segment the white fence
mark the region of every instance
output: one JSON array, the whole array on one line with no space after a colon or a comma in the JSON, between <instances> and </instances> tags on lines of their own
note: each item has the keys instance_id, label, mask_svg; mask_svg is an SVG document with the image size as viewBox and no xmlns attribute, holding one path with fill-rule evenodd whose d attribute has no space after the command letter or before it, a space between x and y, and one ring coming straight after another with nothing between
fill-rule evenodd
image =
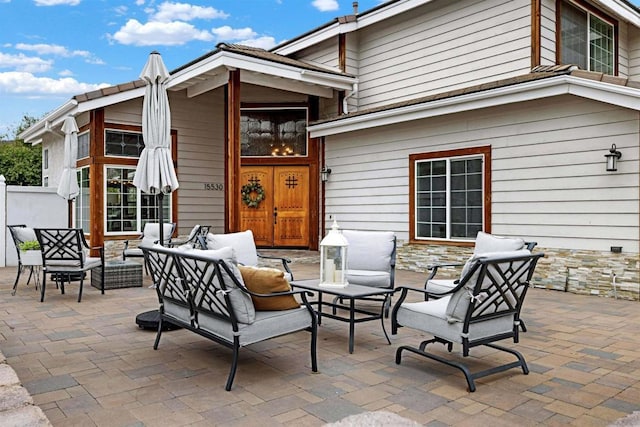
<instances>
[{"instance_id":1,"label":"white fence","mask_svg":"<svg viewBox=\"0 0 640 427\"><path fill-rule=\"evenodd\" d=\"M16 250L7 225L24 224L30 227L57 227L64 228L68 226L69 220L68 216L69 210L67 201L56 193L56 188L6 185L5 177L0 174L0 267L17 266L17 259Z\"/></svg>"}]
</instances>

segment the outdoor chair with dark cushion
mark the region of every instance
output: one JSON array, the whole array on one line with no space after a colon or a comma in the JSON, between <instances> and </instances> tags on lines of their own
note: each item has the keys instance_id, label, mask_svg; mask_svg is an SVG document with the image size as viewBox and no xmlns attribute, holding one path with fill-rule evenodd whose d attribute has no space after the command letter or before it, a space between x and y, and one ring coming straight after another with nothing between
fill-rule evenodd
<instances>
[{"instance_id":1,"label":"outdoor chair with dark cushion","mask_svg":"<svg viewBox=\"0 0 640 427\"><path fill-rule=\"evenodd\" d=\"M65 294L64 281L70 282L71 277L79 277L79 285L78 302L81 302L85 272L95 269L104 267L104 252L103 247L90 247L87 243L82 229L35 228L35 233L39 242L43 261L41 291L41 302L44 301L46 285L46 274L53 274L60 282L61 293ZM99 257L91 257L87 255L90 250L95 250L99 251ZM101 293L104 294L104 274L101 274Z\"/></svg>"},{"instance_id":2,"label":"outdoor chair with dark cushion","mask_svg":"<svg viewBox=\"0 0 640 427\"><path fill-rule=\"evenodd\" d=\"M12 295L15 295L20 276L22 272L25 268L29 269L29 276L27 280L27 285L29 284L34 273L34 267L41 265L41 260L35 264L31 264L28 262L23 262L21 255L20 244L31 241L37 241L37 238L34 229L22 224L18 224L16 225L8 225L16 250L18 263L17 275L12 290ZM36 279L36 289L37 287L37 277Z\"/></svg>"},{"instance_id":3,"label":"outdoor chair with dark cushion","mask_svg":"<svg viewBox=\"0 0 640 427\"><path fill-rule=\"evenodd\" d=\"M204 249L220 249L225 247L229 247L233 248L237 262L242 265L252 267L259 267L262 260L272 260L277 261L282 264L282 267L285 273L285 278L289 281L293 281L293 274L289 267L290 259L282 257L270 256L266 256L259 253L256 246L252 231L247 229L246 231L240 232L221 234L217 234L207 233L206 236L200 236L201 246Z\"/></svg>"},{"instance_id":4,"label":"outdoor chair with dark cushion","mask_svg":"<svg viewBox=\"0 0 640 427\"><path fill-rule=\"evenodd\" d=\"M144 258L143 252L140 246L150 246L160 241L160 233L159 223L146 223L140 236L136 239L124 241L124 247L122 255L123 260L130 258ZM171 237L175 229L175 223L164 223L163 234L163 245L168 245L171 241ZM138 242L138 247L129 247L130 241L134 240ZM145 264L145 271L147 268Z\"/></svg>"},{"instance_id":5,"label":"outdoor chair with dark cushion","mask_svg":"<svg viewBox=\"0 0 640 427\"><path fill-rule=\"evenodd\" d=\"M519 341L520 312L538 260L545 254L532 254L526 249L502 253L488 253L473 258L456 286L445 294L441 294L438 299L431 299L424 301L425 290L407 287L396 288L401 294L392 311L392 334L396 334L400 326L412 328L433 336L433 338L421 342L418 347L406 346L399 347L396 352L396 363L400 365L402 352L406 350L458 369L465 375L470 393L476 389L474 380L513 368L520 367L525 375L529 373L525 358L517 351L493 343L505 339L512 339L515 344ZM459 360L445 357L442 351L428 352L427 345L436 343L446 344L448 352L452 351L454 343L462 346L462 356L467 358L472 347L483 345L514 355L517 361L496 366L474 373ZM406 302L409 291L420 294L416 302ZM503 356L499 355L495 358L498 362L503 360Z\"/></svg>"}]
</instances>

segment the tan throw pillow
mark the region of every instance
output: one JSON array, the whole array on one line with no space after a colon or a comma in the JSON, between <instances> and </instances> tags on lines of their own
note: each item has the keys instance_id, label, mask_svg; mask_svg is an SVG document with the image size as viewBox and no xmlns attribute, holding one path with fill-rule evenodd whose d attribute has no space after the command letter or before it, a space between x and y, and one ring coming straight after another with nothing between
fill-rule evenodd
<instances>
[{"instance_id":1,"label":"tan throw pillow","mask_svg":"<svg viewBox=\"0 0 640 427\"><path fill-rule=\"evenodd\" d=\"M284 272L271 268L262 268L238 265L245 285L252 292L263 294L268 294L276 292L285 292L291 290L291 286L284 277ZM269 311L286 310L300 307L300 305L292 295L288 295L276 297L255 297L251 295L256 311Z\"/></svg>"}]
</instances>

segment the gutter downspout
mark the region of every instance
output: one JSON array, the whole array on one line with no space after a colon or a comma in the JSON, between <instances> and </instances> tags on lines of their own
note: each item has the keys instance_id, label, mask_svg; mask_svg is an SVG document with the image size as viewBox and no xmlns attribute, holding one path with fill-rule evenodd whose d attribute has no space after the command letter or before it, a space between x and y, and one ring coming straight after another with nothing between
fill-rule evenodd
<instances>
[{"instance_id":1,"label":"gutter downspout","mask_svg":"<svg viewBox=\"0 0 640 427\"><path fill-rule=\"evenodd\" d=\"M343 98L343 114L345 114L345 115L349 113L348 108L348 99L358 94L358 83L356 82L357 83L353 83L353 90L347 95Z\"/></svg>"}]
</instances>

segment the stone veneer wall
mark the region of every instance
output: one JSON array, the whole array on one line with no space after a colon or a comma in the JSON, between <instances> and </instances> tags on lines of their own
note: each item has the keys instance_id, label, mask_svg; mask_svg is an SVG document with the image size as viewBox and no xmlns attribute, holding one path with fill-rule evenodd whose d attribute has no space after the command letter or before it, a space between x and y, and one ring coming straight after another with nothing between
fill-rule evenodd
<instances>
[{"instance_id":1,"label":"stone veneer wall","mask_svg":"<svg viewBox=\"0 0 640 427\"><path fill-rule=\"evenodd\" d=\"M636 301L640 301L640 259L639 254L558 249L537 247L533 250L544 252L546 256L539 261L532 283L536 287L565 291L579 294L588 294ZM463 264L472 254L473 248L465 247L430 245L417 245L398 242L396 268L426 273L429 265L436 264L456 263ZM438 277L447 278L456 278L460 273L460 269L448 268L438 270ZM613 286L614 273L616 284L615 290Z\"/></svg>"},{"instance_id":2,"label":"stone veneer wall","mask_svg":"<svg viewBox=\"0 0 640 427\"><path fill-rule=\"evenodd\" d=\"M124 246L124 240L107 240L104 242L105 260L117 259L121 259ZM172 241L179 242L185 241L189 235L187 234L172 238ZM130 248L137 247L141 241L138 239L130 239Z\"/></svg>"}]
</instances>

